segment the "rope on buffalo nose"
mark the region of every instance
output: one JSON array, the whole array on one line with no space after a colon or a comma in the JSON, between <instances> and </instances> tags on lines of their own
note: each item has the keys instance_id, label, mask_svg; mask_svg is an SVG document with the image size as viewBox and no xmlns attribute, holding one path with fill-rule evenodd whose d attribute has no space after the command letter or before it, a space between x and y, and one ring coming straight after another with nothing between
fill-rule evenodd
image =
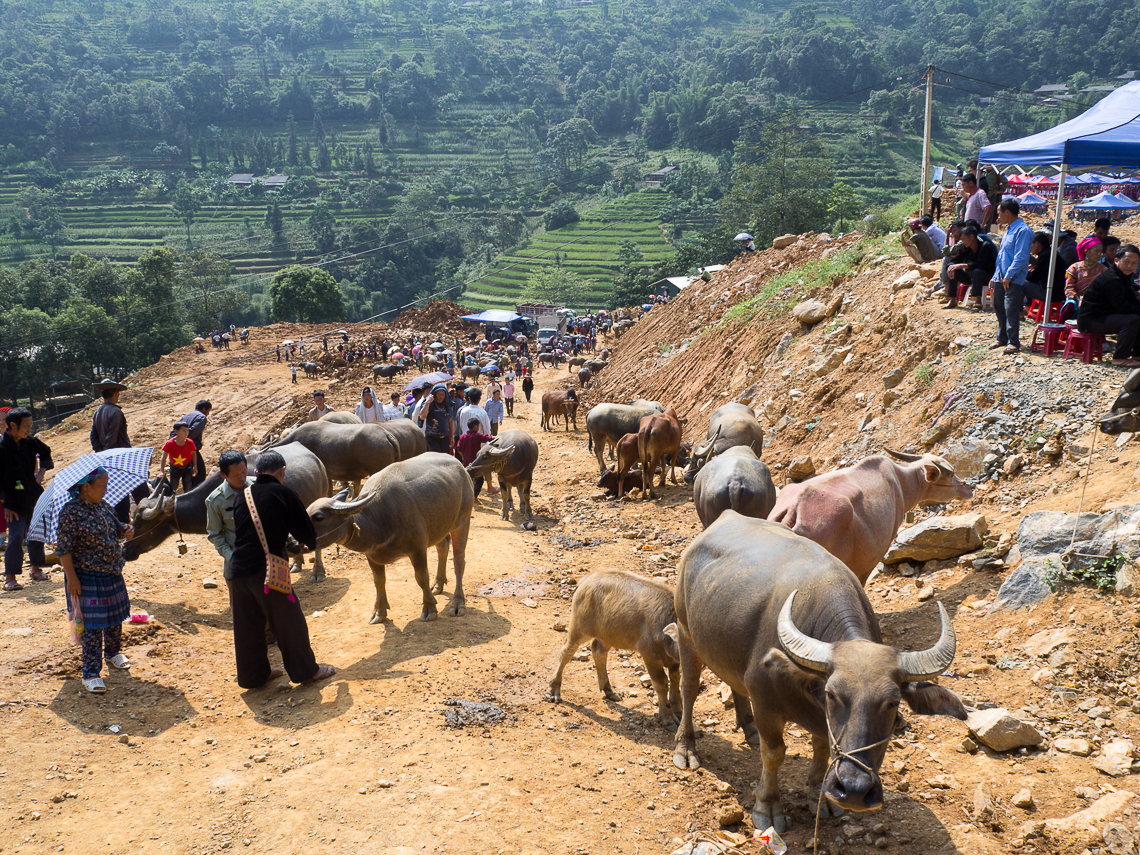
<instances>
[{"instance_id":1,"label":"rope on buffalo nose","mask_svg":"<svg viewBox=\"0 0 1140 855\"><path fill-rule=\"evenodd\" d=\"M849 752L845 751L833 734L830 719L827 718L829 749L831 760L820 784L820 791L817 803L812 848L818 855L818 832L823 799L824 783L832 770L843 759L848 760L869 774L873 775L875 770L852 755L879 747L889 742L892 737L889 735L883 739Z\"/></svg>"}]
</instances>

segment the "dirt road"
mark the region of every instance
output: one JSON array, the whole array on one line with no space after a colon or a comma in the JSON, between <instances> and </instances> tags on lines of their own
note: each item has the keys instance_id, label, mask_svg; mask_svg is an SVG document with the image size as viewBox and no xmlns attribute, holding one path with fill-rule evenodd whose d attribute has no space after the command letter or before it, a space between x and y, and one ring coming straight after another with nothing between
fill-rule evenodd
<instances>
[{"instance_id":1,"label":"dirt road","mask_svg":"<svg viewBox=\"0 0 1140 855\"><path fill-rule=\"evenodd\" d=\"M152 623L125 628L131 671L110 673L105 697L86 695L79 682L79 651L67 643L62 574L0 598L0 815L9 832L0 839L0 852L201 853L226 851L413 853L666 853L691 829L716 829L723 808L751 804L751 784L759 775L759 754L747 748L715 693L706 689L697 702L705 770L681 773L671 762L673 736L654 722L655 700L636 656L611 656L610 675L625 700L608 703L598 691L592 663L576 661L567 670L560 707L541 699L560 646L574 584L590 569L616 566L673 581L677 557L698 529L687 487L667 487L658 502L601 502L584 431L540 431L537 399L561 374L540 371L534 404L521 403L509 425L534 432L542 451L533 493L538 532L499 519L497 496L477 507L468 552L466 616L419 622L419 594L406 559L389 568L390 622L370 627L373 590L367 564L355 553L326 554L329 577L317 585L297 576L297 587L319 661L335 664L340 673L317 687L293 687L284 679L258 691L241 691L234 682L231 627L220 561L203 537L189 537L186 556L170 541L126 568L133 609L154 614ZM883 767L888 801L883 812L825 823L823 840L843 839L843 852L871 852L880 837L891 852L1003 852L1017 822L985 832L963 820L978 782L989 781L1002 800L1028 783L1053 816L1083 806L1072 786L1087 779L1087 759L1065 756L997 756L957 754L966 728L956 720L911 718L913 729L897 740ZM262 362L234 367L128 400L128 415L136 444L153 443L202 395L216 403L206 458L214 461L221 446L247 446L323 380L292 384L279 365ZM949 570L924 579L959 616L958 691L1015 708L1031 689L1023 675L989 666L987 647L1009 645L1033 630L1016 617L975 622L961 603L983 599L1001 582L998 576ZM938 634L934 602L919 603L913 581L892 576L872 583L871 595L891 639L922 648ZM783 779L790 806L792 852L803 852L812 828L806 783L809 742L792 727ZM451 728L444 721L450 698L495 703L509 714L506 722ZM79 426L52 439L57 459L65 464L85 448L86 431ZM339 410L351 406L358 390L335 389L331 401ZM165 378L195 373L199 365L172 366ZM1122 607L1107 614L1123 625L1130 613ZM1064 605L1086 607L1079 594ZM1030 618L1041 629L1048 616Z\"/></svg>"}]
</instances>

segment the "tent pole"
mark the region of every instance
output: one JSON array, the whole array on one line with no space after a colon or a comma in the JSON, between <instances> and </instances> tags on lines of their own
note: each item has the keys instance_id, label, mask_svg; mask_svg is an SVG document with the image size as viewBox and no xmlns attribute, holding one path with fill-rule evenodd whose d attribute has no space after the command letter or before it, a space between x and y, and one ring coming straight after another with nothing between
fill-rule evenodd
<instances>
[{"instance_id":1,"label":"tent pole","mask_svg":"<svg viewBox=\"0 0 1140 855\"><path fill-rule=\"evenodd\" d=\"M928 194L931 183L931 171L930 167L931 153L932 119L933 65L928 65L926 72L926 80L927 84L925 110L924 137L923 143L922 182L920 200L920 217L928 211Z\"/></svg>"},{"instance_id":2,"label":"tent pole","mask_svg":"<svg viewBox=\"0 0 1140 855\"><path fill-rule=\"evenodd\" d=\"M1046 299L1043 317L1046 322L1048 321L1056 265L1058 261L1058 252L1061 224L1065 178L1068 168L1068 163L1062 163L1059 178L1052 237L1052 243L1046 293Z\"/></svg>"}]
</instances>

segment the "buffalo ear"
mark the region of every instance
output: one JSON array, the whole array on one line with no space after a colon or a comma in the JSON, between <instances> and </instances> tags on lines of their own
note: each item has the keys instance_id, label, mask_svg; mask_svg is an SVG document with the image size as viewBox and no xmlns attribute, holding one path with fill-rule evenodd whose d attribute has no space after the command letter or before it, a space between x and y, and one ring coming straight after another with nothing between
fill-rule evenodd
<instances>
[{"instance_id":1,"label":"buffalo ear","mask_svg":"<svg viewBox=\"0 0 1140 855\"><path fill-rule=\"evenodd\" d=\"M967 719L967 712L960 698L952 691L946 688L929 682L925 682L907 683L902 686L902 696L913 712L919 715L944 715L963 720Z\"/></svg>"},{"instance_id":2,"label":"buffalo ear","mask_svg":"<svg viewBox=\"0 0 1140 855\"><path fill-rule=\"evenodd\" d=\"M680 661L679 649L678 630L676 623L674 622L669 624L662 630L667 639L666 646L669 653L676 662Z\"/></svg>"},{"instance_id":3,"label":"buffalo ear","mask_svg":"<svg viewBox=\"0 0 1140 855\"><path fill-rule=\"evenodd\" d=\"M933 464L927 464L923 466L926 479L930 483L937 483L940 475L940 470Z\"/></svg>"},{"instance_id":4,"label":"buffalo ear","mask_svg":"<svg viewBox=\"0 0 1140 855\"><path fill-rule=\"evenodd\" d=\"M823 691L824 681L818 673L806 670L798 665L780 649L773 647L768 652L764 658L762 663L765 668L780 674L783 678L794 681L800 690L817 698L820 703L824 703Z\"/></svg>"},{"instance_id":5,"label":"buffalo ear","mask_svg":"<svg viewBox=\"0 0 1140 855\"><path fill-rule=\"evenodd\" d=\"M665 636L669 638L675 643L679 643L679 630L676 622L672 622L665 626L662 631Z\"/></svg>"}]
</instances>

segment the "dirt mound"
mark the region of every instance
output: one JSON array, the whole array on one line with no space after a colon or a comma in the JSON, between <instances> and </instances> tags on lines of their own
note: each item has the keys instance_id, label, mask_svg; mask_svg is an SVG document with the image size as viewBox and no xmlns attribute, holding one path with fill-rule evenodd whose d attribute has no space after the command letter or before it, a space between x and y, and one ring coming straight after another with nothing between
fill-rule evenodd
<instances>
[{"instance_id":1,"label":"dirt mound","mask_svg":"<svg viewBox=\"0 0 1140 855\"><path fill-rule=\"evenodd\" d=\"M460 336L477 329L479 324L461 319L463 315L472 313L472 311L451 301L437 300L428 303L421 308L408 309L399 315L391 325L394 329L432 330L452 336Z\"/></svg>"}]
</instances>

